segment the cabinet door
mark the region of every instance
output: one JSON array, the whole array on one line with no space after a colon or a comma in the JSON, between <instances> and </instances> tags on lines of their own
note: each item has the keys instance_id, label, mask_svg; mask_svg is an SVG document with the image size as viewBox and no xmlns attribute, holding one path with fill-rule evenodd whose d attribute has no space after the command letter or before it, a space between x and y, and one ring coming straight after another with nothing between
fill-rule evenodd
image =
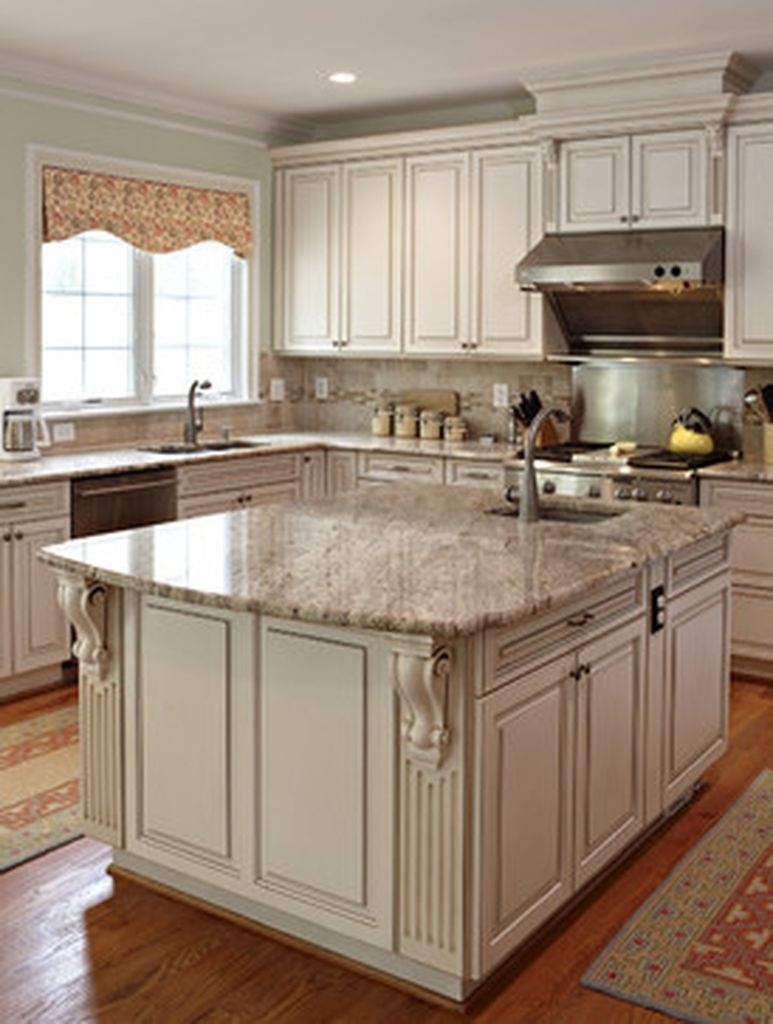
<instances>
[{"instance_id":1,"label":"cabinet door","mask_svg":"<svg viewBox=\"0 0 773 1024\"><path fill-rule=\"evenodd\" d=\"M708 145L705 133L696 131L680 133L658 133L634 136L632 140L632 184L631 223L640 228L658 228L706 225L709 221L708 204Z\"/></svg>"},{"instance_id":2,"label":"cabinet door","mask_svg":"<svg viewBox=\"0 0 773 1024\"><path fill-rule=\"evenodd\" d=\"M583 231L627 229L630 215L629 177L630 141L627 136L571 142L562 145L560 156L560 226L562 231Z\"/></svg>"},{"instance_id":3,"label":"cabinet door","mask_svg":"<svg viewBox=\"0 0 773 1024\"><path fill-rule=\"evenodd\" d=\"M482 351L505 355L540 356L542 351L542 298L538 295L522 291L514 280L514 266L541 237L541 159L536 148L510 147L505 149L473 153L472 261L473 329L471 342Z\"/></svg>"},{"instance_id":4,"label":"cabinet door","mask_svg":"<svg viewBox=\"0 0 773 1024\"><path fill-rule=\"evenodd\" d=\"M337 451L329 450L326 454L326 479L327 495L335 496L357 488L357 453L349 451Z\"/></svg>"},{"instance_id":5,"label":"cabinet door","mask_svg":"<svg viewBox=\"0 0 773 1024\"><path fill-rule=\"evenodd\" d=\"M469 349L469 154L443 154L406 160L407 214L406 294L407 301L406 348L410 352L460 353Z\"/></svg>"},{"instance_id":6,"label":"cabinet door","mask_svg":"<svg viewBox=\"0 0 773 1024\"><path fill-rule=\"evenodd\" d=\"M646 625L643 618L604 636L582 648L578 655L576 797L575 822L575 882L580 887L618 854L644 828L644 703Z\"/></svg>"},{"instance_id":7,"label":"cabinet door","mask_svg":"<svg viewBox=\"0 0 773 1024\"><path fill-rule=\"evenodd\" d=\"M305 499L310 498L324 498L326 494L326 465L325 452L321 450L303 453L301 461L301 497Z\"/></svg>"},{"instance_id":8,"label":"cabinet door","mask_svg":"<svg viewBox=\"0 0 773 1024\"><path fill-rule=\"evenodd\" d=\"M727 573L722 573L710 580L669 601L666 628L666 700L665 705L664 806L674 802L699 778L705 768L725 749L727 741L727 707L729 688L729 582Z\"/></svg>"},{"instance_id":9,"label":"cabinet door","mask_svg":"<svg viewBox=\"0 0 773 1024\"><path fill-rule=\"evenodd\" d=\"M244 502L239 500L243 495L238 491L226 491L207 494L199 496L185 497L178 500L177 518L181 519L218 513L235 511L243 507Z\"/></svg>"},{"instance_id":10,"label":"cabinet door","mask_svg":"<svg viewBox=\"0 0 773 1024\"><path fill-rule=\"evenodd\" d=\"M57 601L57 583L55 575L37 557L37 551L44 546L63 542L69 538L69 521L66 517L25 523L14 526L13 555L14 635L14 672L23 672L54 664L67 658L69 653L69 627Z\"/></svg>"},{"instance_id":11,"label":"cabinet door","mask_svg":"<svg viewBox=\"0 0 773 1024\"><path fill-rule=\"evenodd\" d=\"M286 170L278 176L280 199L281 300L282 310L281 347L287 351L328 353L338 348L341 339L340 320L340 169L336 164Z\"/></svg>"},{"instance_id":12,"label":"cabinet door","mask_svg":"<svg viewBox=\"0 0 773 1024\"><path fill-rule=\"evenodd\" d=\"M13 551L12 526L8 523L0 523L0 679L13 674L13 611L15 604L13 589L12 574Z\"/></svg>"},{"instance_id":13,"label":"cabinet door","mask_svg":"<svg viewBox=\"0 0 773 1024\"><path fill-rule=\"evenodd\" d=\"M726 233L726 259L725 354L730 358L741 358L745 361L773 361L773 291L770 286L773 275L773 233L770 228L773 221L773 125L767 125L735 129L729 131L728 198Z\"/></svg>"},{"instance_id":14,"label":"cabinet door","mask_svg":"<svg viewBox=\"0 0 773 1024\"><path fill-rule=\"evenodd\" d=\"M342 342L347 351L395 352L400 350L402 329L401 315L402 197L403 164L401 159L382 162L364 162L343 167L343 235Z\"/></svg>"},{"instance_id":15,"label":"cabinet door","mask_svg":"<svg viewBox=\"0 0 773 1024\"><path fill-rule=\"evenodd\" d=\"M480 839L482 917L481 966L484 973L497 963L553 913L571 895L571 812L573 734L570 704L573 695L569 675L574 659L564 655L542 666L486 698L482 703L480 727L482 743L481 784L482 801Z\"/></svg>"}]
</instances>

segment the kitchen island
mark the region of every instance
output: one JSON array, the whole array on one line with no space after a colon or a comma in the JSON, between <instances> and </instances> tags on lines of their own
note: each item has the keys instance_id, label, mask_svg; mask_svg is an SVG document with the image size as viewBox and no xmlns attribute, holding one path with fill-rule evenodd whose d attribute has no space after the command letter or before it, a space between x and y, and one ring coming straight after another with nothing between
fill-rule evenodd
<instances>
[{"instance_id":1,"label":"kitchen island","mask_svg":"<svg viewBox=\"0 0 773 1024\"><path fill-rule=\"evenodd\" d=\"M690 790L726 745L729 629L728 539L737 513L665 507L621 510L594 503L590 522L573 505L553 505L554 518L529 525L491 511L496 502L489 491L426 486L370 489L323 501L277 505L71 541L41 553L58 577L61 603L76 630L80 666L84 831L113 844L116 867L461 1002L510 954Z\"/></svg>"}]
</instances>

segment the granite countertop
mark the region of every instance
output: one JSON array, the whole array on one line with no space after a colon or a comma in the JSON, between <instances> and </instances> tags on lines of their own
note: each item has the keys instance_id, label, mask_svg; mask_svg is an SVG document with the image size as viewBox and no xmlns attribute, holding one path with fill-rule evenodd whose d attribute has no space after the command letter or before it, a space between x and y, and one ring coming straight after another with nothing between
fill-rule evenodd
<instances>
[{"instance_id":1,"label":"granite countertop","mask_svg":"<svg viewBox=\"0 0 773 1024\"><path fill-rule=\"evenodd\" d=\"M699 470L699 477L703 478L732 480L740 482L759 482L773 484L773 464L763 462L761 457L743 457L745 458L721 463Z\"/></svg>"},{"instance_id":2,"label":"granite countertop","mask_svg":"<svg viewBox=\"0 0 773 1024\"><path fill-rule=\"evenodd\" d=\"M572 600L614 576L697 540L726 530L743 516L725 511L659 506L636 507L591 526L548 520L523 525L515 518L487 514L497 501L488 490L408 484L400 489L372 488L329 499L269 506L75 540L44 549L40 556L48 565L98 581L206 605L267 613L276 616L380 630L448 636L472 633L488 626L513 624L544 609ZM594 501L594 511L605 507Z\"/></svg>"},{"instance_id":3,"label":"granite countertop","mask_svg":"<svg viewBox=\"0 0 773 1024\"><path fill-rule=\"evenodd\" d=\"M498 463L516 458L516 449L501 442L488 447L473 441L462 442L424 441L418 439L378 438L365 434L300 432L250 435L245 439L255 443L256 447L235 448L224 451L204 451L193 453L163 454L145 451L138 447L42 455L38 460L0 462L0 485L26 484L146 469L162 466L174 466L205 461L241 458L264 454L292 452L316 447L385 452L397 455L429 455L470 459L481 459Z\"/></svg>"}]
</instances>

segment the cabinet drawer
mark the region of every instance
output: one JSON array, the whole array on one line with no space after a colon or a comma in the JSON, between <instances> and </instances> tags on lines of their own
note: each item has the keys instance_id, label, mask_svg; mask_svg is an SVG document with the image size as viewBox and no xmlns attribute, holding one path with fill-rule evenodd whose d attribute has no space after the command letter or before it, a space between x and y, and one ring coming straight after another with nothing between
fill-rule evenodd
<instances>
[{"instance_id":1,"label":"cabinet drawer","mask_svg":"<svg viewBox=\"0 0 773 1024\"><path fill-rule=\"evenodd\" d=\"M234 489L245 490L267 483L297 479L300 475L299 452L286 454L272 454L233 458L226 461L184 466L178 470L178 494L182 496Z\"/></svg>"},{"instance_id":2,"label":"cabinet drawer","mask_svg":"<svg viewBox=\"0 0 773 1024\"><path fill-rule=\"evenodd\" d=\"M495 462L469 460L463 459L448 459L446 463L446 483L482 487L503 488L505 483L505 474L503 464Z\"/></svg>"},{"instance_id":3,"label":"cabinet drawer","mask_svg":"<svg viewBox=\"0 0 773 1024\"><path fill-rule=\"evenodd\" d=\"M674 596L699 581L707 575L725 568L729 559L729 548L730 534L726 533L720 536L711 537L679 550L667 559L667 591L670 596Z\"/></svg>"},{"instance_id":4,"label":"cabinet drawer","mask_svg":"<svg viewBox=\"0 0 773 1024\"><path fill-rule=\"evenodd\" d=\"M389 481L409 480L413 482L442 483L444 479L443 460L439 458L404 455L399 456L376 452L372 453L359 453L358 458L358 476L365 479Z\"/></svg>"},{"instance_id":5,"label":"cabinet drawer","mask_svg":"<svg viewBox=\"0 0 773 1024\"><path fill-rule=\"evenodd\" d=\"M701 506L715 506L743 511L747 514L769 518L773 528L773 485L748 483L741 484L724 481L713 481L701 479L700 484Z\"/></svg>"},{"instance_id":6,"label":"cabinet drawer","mask_svg":"<svg viewBox=\"0 0 773 1024\"><path fill-rule=\"evenodd\" d=\"M487 630L484 639L484 668L482 676L483 692L489 692L514 680L538 661L554 656L567 645L584 643L602 629L645 611L645 591L643 575L640 570L636 570L608 585L586 595L582 600L573 602L559 610L545 614L514 627L504 627Z\"/></svg>"},{"instance_id":7,"label":"cabinet drawer","mask_svg":"<svg viewBox=\"0 0 773 1024\"><path fill-rule=\"evenodd\" d=\"M262 505L297 500L301 497L301 482L291 480L268 484L257 488L232 490L186 497L178 502L178 518L185 518L222 512L236 511Z\"/></svg>"},{"instance_id":8,"label":"cabinet drawer","mask_svg":"<svg viewBox=\"0 0 773 1024\"><path fill-rule=\"evenodd\" d=\"M0 521L8 521L19 522L28 520L69 514L70 504L70 488L69 481L61 481L54 483L22 486L0 486Z\"/></svg>"}]
</instances>

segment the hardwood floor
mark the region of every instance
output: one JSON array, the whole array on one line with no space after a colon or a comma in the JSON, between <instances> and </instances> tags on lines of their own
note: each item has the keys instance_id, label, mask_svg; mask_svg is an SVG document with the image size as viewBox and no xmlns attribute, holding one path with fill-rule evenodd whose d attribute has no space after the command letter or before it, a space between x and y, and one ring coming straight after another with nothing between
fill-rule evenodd
<instances>
[{"instance_id":1,"label":"hardwood floor","mask_svg":"<svg viewBox=\"0 0 773 1024\"><path fill-rule=\"evenodd\" d=\"M5 1024L85 1024L89 1022L187 1022L259 1022L389 1024L458 1022L458 1015L165 897L129 881L105 874L111 856L105 846L85 838L0 876L0 1020ZM524 957L500 990L468 1015L480 1024L654 1024L671 1018L581 988L580 975L633 912L767 764L773 730L773 688L763 683L735 682L731 699L731 745L725 757L707 774L708 785L692 803L603 882L600 887ZM31 699L44 705L46 695Z\"/></svg>"}]
</instances>

